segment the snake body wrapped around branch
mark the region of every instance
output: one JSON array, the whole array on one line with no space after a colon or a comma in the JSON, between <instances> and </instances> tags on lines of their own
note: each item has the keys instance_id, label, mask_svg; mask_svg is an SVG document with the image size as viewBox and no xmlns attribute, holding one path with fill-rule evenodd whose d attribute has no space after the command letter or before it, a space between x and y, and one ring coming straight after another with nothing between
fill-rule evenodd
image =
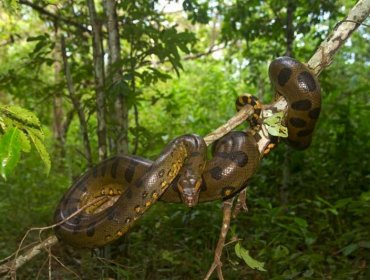
<instances>
[{"instance_id":1,"label":"snake body wrapped around branch","mask_svg":"<svg viewBox=\"0 0 370 280\"><path fill-rule=\"evenodd\" d=\"M240 96L237 101L237 108L247 105L253 106L254 114L249 120L253 129L247 132L237 131L228 133L214 144L212 160L206 160L206 145L201 137L194 135L187 135L177 138L169 144L154 162L134 156L118 156L104 161L85 173L70 189L61 200L56 210L54 218L56 223L67 220L55 229L57 236L68 243L78 247L96 247L103 246L123 235L144 212L158 199L169 202L182 202L191 207L200 202L230 198L245 188L250 178L255 172L261 159L274 145L271 136L267 134L259 117L261 107L255 99L248 96ZM270 79L277 94L284 96L288 104L285 121L288 131L288 144L299 149L307 148L310 144L314 127L320 111L321 102L319 82L307 67L293 59L284 56L272 62L269 69ZM66 218L97 198L102 198L102 203L98 202L88 207L82 212L70 219ZM103 199L111 196L110 203L104 203Z\"/></svg>"}]
</instances>

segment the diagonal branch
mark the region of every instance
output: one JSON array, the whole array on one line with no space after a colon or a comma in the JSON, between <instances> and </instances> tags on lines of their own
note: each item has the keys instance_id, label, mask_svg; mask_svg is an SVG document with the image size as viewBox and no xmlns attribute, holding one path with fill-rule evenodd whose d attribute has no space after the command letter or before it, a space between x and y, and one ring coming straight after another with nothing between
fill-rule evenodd
<instances>
[{"instance_id":1,"label":"diagonal branch","mask_svg":"<svg viewBox=\"0 0 370 280\"><path fill-rule=\"evenodd\" d=\"M308 62L308 67L312 69L314 73L318 76L323 69L329 66L332 62L334 56L347 39L349 38L353 31L355 31L364 21L368 17L370 13L370 0L359 0L356 4L351 10L345 19L338 23L335 28L329 36L324 40L311 58Z\"/></svg>"},{"instance_id":2,"label":"diagonal branch","mask_svg":"<svg viewBox=\"0 0 370 280\"><path fill-rule=\"evenodd\" d=\"M86 32L91 33L91 32L88 28L83 25L68 18L65 18L55 14L29 1L25 0L19 0L19 4L20 4L31 7L33 9L41 14L42 14L48 17L54 21L60 21L73 26L84 32Z\"/></svg>"}]
</instances>

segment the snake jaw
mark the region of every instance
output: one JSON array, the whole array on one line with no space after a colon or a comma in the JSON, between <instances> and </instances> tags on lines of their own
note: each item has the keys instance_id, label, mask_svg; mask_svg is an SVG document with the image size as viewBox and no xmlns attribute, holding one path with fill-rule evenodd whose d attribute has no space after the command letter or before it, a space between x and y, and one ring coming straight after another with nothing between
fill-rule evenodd
<instances>
[{"instance_id":1,"label":"snake jaw","mask_svg":"<svg viewBox=\"0 0 370 280\"><path fill-rule=\"evenodd\" d=\"M202 181L201 177L191 176L187 176L183 178L181 178L178 182L178 189L181 195L181 200L182 198L183 203L189 207L193 207L197 205L199 197L201 183Z\"/></svg>"}]
</instances>

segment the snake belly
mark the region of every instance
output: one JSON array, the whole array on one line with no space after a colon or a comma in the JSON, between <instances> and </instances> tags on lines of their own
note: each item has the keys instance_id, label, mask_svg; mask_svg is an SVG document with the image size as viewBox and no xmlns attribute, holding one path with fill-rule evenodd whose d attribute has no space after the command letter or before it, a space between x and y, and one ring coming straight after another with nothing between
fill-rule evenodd
<instances>
[{"instance_id":1,"label":"snake belly","mask_svg":"<svg viewBox=\"0 0 370 280\"><path fill-rule=\"evenodd\" d=\"M106 245L124 234L142 214L146 210L161 196L178 174L185 161L196 161L200 167L204 165L206 146L203 139L194 135L186 135L178 138L168 144L156 161L149 165L145 160L133 157L116 157L105 161L86 173L73 185L60 202L55 212L54 220L57 225L55 232L59 238L76 247L92 248ZM96 203L89 206L86 202L116 194L118 198L110 207L100 208L103 204ZM189 172L180 176L201 177L202 168L193 172L200 172L196 174ZM74 215L73 214L85 205L89 207ZM68 219L71 214L72 218ZM85 196L93 196L88 198Z\"/></svg>"},{"instance_id":2,"label":"snake belly","mask_svg":"<svg viewBox=\"0 0 370 280\"><path fill-rule=\"evenodd\" d=\"M307 66L292 58L288 57L279 57L270 64L269 71L269 76L274 89L277 94L284 96L288 104L286 118L286 125L288 129L288 136L287 143L293 148L301 150L305 149L310 145L315 125L319 116L321 108L321 103L320 86L316 77Z\"/></svg>"}]
</instances>

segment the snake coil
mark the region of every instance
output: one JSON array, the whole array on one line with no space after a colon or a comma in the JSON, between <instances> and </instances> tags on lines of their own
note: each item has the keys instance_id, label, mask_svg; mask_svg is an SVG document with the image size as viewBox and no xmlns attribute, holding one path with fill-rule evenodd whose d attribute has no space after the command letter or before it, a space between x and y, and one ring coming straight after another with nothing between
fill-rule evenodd
<instances>
[{"instance_id":1,"label":"snake coil","mask_svg":"<svg viewBox=\"0 0 370 280\"><path fill-rule=\"evenodd\" d=\"M74 246L91 248L103 246L123 235L144 212L157 200L172 202L182 202L191 207L200 202L230 198L245 188L249 179L255 172L264 153L260 154L257 142L262 138L256 133L261 123L260 116L261 106L256 99L248 95L243 95L236 100L237 110L247 104L254 107L254 115L248 120L256 132L250 133L238 131L228 133L214 144L213 157L209 160L205 161L206 149L204 141L201 137L194 135L181 136L168 144L157 160L153 162L139 157L131 156L117 156L102 162L82 175L71 187L59 203L54 214L54 222L61 224L55 228L56 236ZM313 130L321 109L320 87L316 78L305 65L289 57L281 57L272 62L269 69L269 76L276 93L284 96L288 104L288 108L285 120L288 128L288 143L293 147L299 149L307 148L311 142ZM265 152L275 145L266 143ZM109 203L104 203L107 197L111 198Z\"/></svg>"}]
</instances>

